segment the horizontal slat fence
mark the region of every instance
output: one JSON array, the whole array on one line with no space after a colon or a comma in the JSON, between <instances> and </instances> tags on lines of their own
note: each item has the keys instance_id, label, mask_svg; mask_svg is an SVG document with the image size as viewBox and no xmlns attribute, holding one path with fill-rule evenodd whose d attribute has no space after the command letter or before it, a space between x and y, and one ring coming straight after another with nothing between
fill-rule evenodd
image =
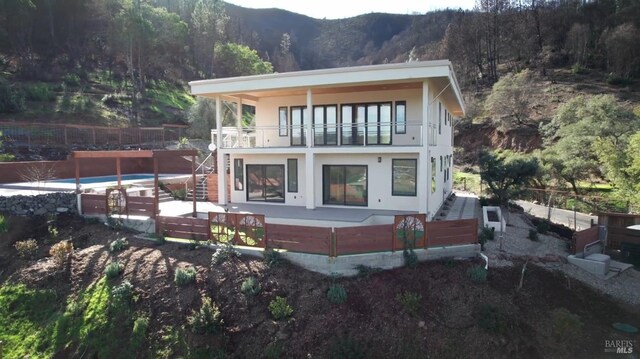
<instances>
[{"instance_id":1,"label":"horizontal slat fence","mask_svg":"<svg viewBox=\"0 0 640 359\"><path fill-rule=\"evenodd\" d=\"M357 254L360 253L374 252L393 251L393 225L388 224L386 225L377 225L354 227L349 227L335 228L335 255Z\"/></svg>"},{"instance_id":2,"label":"horizontal slat fence","mask_svg":"<svg viewBox=\"0 0 640 359\"><path fill-rule=\"evenodd\" d=\"M158 227L161 235L171 237L192 240L204 241L209 239L210 231L209 220L205 219L186 217L175 217L157 216L156 219Z\"/></svg>"},{"instance_id":3,"label":"horizontal slat fence","mask_svg":"<svg viewBox=\"0 0 640 359\"><path fill-rule=\"evenodd\" d=\"M426 226L427 236L427 247L436 247L456 245L461 245L478 243L478 219L466 219L464 220L440 221L427 222Z\"/></svg>"},{"instance_id":4,"label":"horizontal slat fence","mask_svg":"<svg viewBox=\"0 0 640 359\"><path fill-rule=\"evenodd\" d=\"M139 215L144 216L155 217L155 197L133 196L127 196L127 207L128 215Z\"/></svg>"},{"instance_id":5,"label":"horizontal slat fence","mask_svg":"<svg viewBox=\"0 0 640 359\"><path fill-rule=\"evenodd\" d=\"M92 215L105 215L107 211L106 195L102 194L81 194L81 208L83 214Z\"/></svg>"},{"instance_id":6,"label":"horizontal slat fence","mask_svg":"<svg viewBox=\"0 0 640 359\"><path fill-rule=\"evenodd\" d=\"M332 228L285 225L267 223L266 227L267 237L267 247L272 248L283 249L295 252L309 253L314 254L322 254L332 256Z\"/></svg>"},{"instance_id":7,"label":"horizontal slat fence","mask_svg":"<svg viewBox=\"0 0 640 359\"><path fill-rule=\"evenodd\" d=\"M599 227L595 226L588 229L580 231L575 233L573 240L571 251L572 255L573 254L584 252L585 246L598 240L599 234Z\"/></svg>"},{"instance_id":8,"label":"horizontal slat fence","mask_svg":"<svg viewBox=\"0 0 640 359\"><path fill-rule=\"evenodd\" d=\"M627 243L633 245L640 246L640 231L626 228L613 227L609 226L607 229L608 231L607 240L609 249L622 249L623 243Z\"/></svg>"}]
</instances>

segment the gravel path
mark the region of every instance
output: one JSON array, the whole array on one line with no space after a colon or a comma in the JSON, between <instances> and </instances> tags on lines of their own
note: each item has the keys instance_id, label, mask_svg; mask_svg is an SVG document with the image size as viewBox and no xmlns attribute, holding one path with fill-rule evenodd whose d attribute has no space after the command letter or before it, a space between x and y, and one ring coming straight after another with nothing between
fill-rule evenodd
<instances>
[{"instance_id":1,"label":"gravel path","mask_svg":"<svg viewBox=\"0 0 640 359\"><path fill-rule=\"evenodd\" d=\"M497 232L495 240L486 243L484 252L489 258L489 267L513 266L515 261L519 264L524 260L528 259L532 263L549 270L560 270L569 277L573 278L622 302L640 309L640 271L631 268L612 278L606 280L593 275L573 265L567 263L566 258L569 254L565 241L553 235L539 235L539 241L532 241L527 238L530 229L535 228L529 224L525 214L517 214L511 213L508 222L507 231L502 240L502 250L500 250L500 238Z\"/></svg>"}]
</instances>

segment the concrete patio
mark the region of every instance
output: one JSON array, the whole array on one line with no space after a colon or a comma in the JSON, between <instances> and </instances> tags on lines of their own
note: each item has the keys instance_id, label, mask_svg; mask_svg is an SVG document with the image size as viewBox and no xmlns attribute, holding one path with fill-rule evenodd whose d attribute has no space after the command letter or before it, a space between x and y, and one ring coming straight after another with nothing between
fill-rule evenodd
<instances>
[{"instance_id":1,"label":"concrete patio","mask_svg":"<svg viewBox=\"0 0 640 359\"><path fill-rule=\"evenodd\" d=\"M209 212L223 213L227 210L231 213L249 213L265 215L266 222L276 224L284 224L326 227L346 227L362 225L383 224L392 224L395 215L406 214L415 214L416 212L385 210L375 210L364 208L333 208L321 207L311 210L304 207L273 204L245 203L231 203L225 206L209 202L197 202L197 217L202 218L207 218ZM191 202L181 201L160 202L160 214L164 216L191 216L193 208Z\"/></svg>"}]
</instances>

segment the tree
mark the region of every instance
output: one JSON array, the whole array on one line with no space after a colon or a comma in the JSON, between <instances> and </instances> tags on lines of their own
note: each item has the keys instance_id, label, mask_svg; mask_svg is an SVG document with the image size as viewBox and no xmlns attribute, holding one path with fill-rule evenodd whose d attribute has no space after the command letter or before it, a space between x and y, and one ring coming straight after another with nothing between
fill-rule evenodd
<instances>
[{"instance_id":1,"label":"tree","mask_svg":"<svg viewBox=\"0 0 640 359\"><path fill-rule=\"evenodd\" d=\"M492 116L498 128L505 132L516 125L521 125L528 122L531 105L532 89L533 84L532 75L528 69L515 74L511 73L504 76L499 81L495 83L490 94L487 98L485 104L485 111Z\"/></svg>"},{"instance_id":2,"label":"tree","mask_svg":"<svg viewBox=\"0 0 640 359\"><path fill-rule=\"evenodd\" d=\"M191 14L192 48L195 67L206 78L214 77L214 52L215 46L222 38L228 18L225 13L223 0L198 0L195 5Z\"/></svg>"},{"instance_id":3,"label":"tree","mask_svg":"<svg viewBox=\"0 0 640 359\"><path fill-rule=\"evenodd\" d=\"M196 102L192 105L187 114L188 120L190 127L188 130L189 135L196 138L209 139L211 129L216 128L216 115L215 102L209 99L198 97Z\"/></svg>"},{"instance_id":4,"label":"tree","mask_svg":"<svg viewBox=\"0 0 640 359\"><path fill-rule=\"evenodd\" d=\"M617 102L612 95L599 95L591 97L579 96L560 106L552 120L547 124L540 126L547 147L544 161L550 164L559 178L570 183L575 193L578 194L577 181L588 179L592 176L601 176L600 165L594 143L610 143L615 146L626 143L630 135L640 129L640 119L630 110Z\"/></svg>"},{"instance_id":5,"label":"tree","mask_svg":"<svg viewBox=\"0 0 640 359\"><path fill-rule=\"evenodd\" d=\"M508 151L497 153L484 151L480 153L479 162L481 179L486 183L491 193L502 205L506 205L510 199L519 195L527 184L536 176L539 167L538 160L533 157L528 157Z\"/></svg>"},{"instance_id":6,"label":"tree","mask_svg":"<svg viewBox=\"0 0 640 359\"><path fill-rule=\"evenodd\" d=\"M640 73L640 31L631 23L627 23L616 27L615 29L605 31L602 36L606 48L607 70L611 72L618 77L626 79Z\"/></svg>"},{"instance_id":7,"label":"tree","mask_svg":"<svg viewBox=\"0 0 640 359\"><path fill-rule=\"evenodd\" d=\"M272 73L274 68L271 63L267 61L263 61L258 55L256 51L246 46L234 43L216 44L215 57L216 55L216 70L218 77L227 77L253 75Z\"/></svg>"}]
</instances>

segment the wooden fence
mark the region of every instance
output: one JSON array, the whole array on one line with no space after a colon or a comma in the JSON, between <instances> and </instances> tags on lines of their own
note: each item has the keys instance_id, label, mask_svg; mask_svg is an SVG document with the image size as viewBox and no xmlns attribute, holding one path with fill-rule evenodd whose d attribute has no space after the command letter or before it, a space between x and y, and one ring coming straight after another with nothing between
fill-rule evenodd
<instances>
[{"instance_id":1,"label":"wooden fence","mask_svg":"<svg viewBox=\"0 0 640 359\"><path fill-rule=\"evenodd\" d=\"M155 197L133 196L127 196L127 215L136 215L152 217L156 217L155 204Z\"/></svg>"},{"instance_id":2,"label":"wooden fence","mask_svg":"<svg viewBox=\"0 0 640 359\"><path fill-rule=\"evenodd\" d=\"M640 214L632 214L618 213L606 212L598 213L598 224L608 226L609 228L614 227L625 228L633 225L640 224Z\"/></svg>"},{"instance_id":3,"label":"wooden fence","mask_svg":"<svg viewBox=\"0 0 640 359\"><path fill-rule=\"evenodd\" d=\"M208 219L204 219L188 217L176 217L156 216L157 225L161 235L170 237L201 241L209 240L211 231Z\"/></svg>"},{"instance_id":4,"label":"wooden fence","mask_svg":"<svg viewBox=\"0 0 640 359\"><path fill-rule=\"evenodd\" d=\"M270 248L284 249L289 251L316 254L320 254L332 256L332 228L314 227L287 225L271 224L267 224L267 246Z\"/></svg>"},{"instance_id":5,"label":"wooden fence","mask_svg":"<svg viewBox=\"0 0 640 359\"><path fill-rule=\"evenodd\" d=\"M110 208L107 194L81 194L81 205L82 213L88 215L107 215L111 214L147 216L152 218L156 216L155 203L155 197L135 196L130 196L126 195L126 191L122 189L124 196L124 200L120 203L115 204L112 198L111 208ZM112 208L117 205L117 209Z\"/></svg>"},{"instance_id":6,"label":"wooden fence","mask_svg":"<svg viewBox=\"0 0 640 359\"><path fill-rule=\"evenodd\" d=\"M626 228L614 227L609 226L608 229L608 241L607 239L609 249L625 249L622 247L631 246L640 246L640 231Z\"/></svg>"},{"instance_id":7,"label":"wooden fence","mask_svg":"<svg viewBox=\"0 0 640 359\"><path fill-rule=\"evenodd\" d=\"M478 243L478 219L464 219L466 220L438 221L428 222L426 227L427 231L427 247L434 247L469 244L474 243Z\"/></svg>"},{"instance_id":8,"label":"wooden fence","mask_svg":"<svg viewBox=\"0 0 640 359\"><path fill-rule=\"evenodd\" d=\"M374 252L393 251L395 238L393 235L393 225L388 224L386 225L377 225L354 227L335 228L335 256L341 255Z\"/></svg>"},{"instance_id":9,"label":"wooden fence","mask_svg":"<svg viewBox=\"0 0 640 359\"><path fill-rule=\"evenodd\" d=\"M595 226L588 229L577 232L574 235L571 248L571 253L574 254L584 252L585 246L591 243L596 242L599 238L599 226Z\"/></svg>"},{"instance_id":10,"label":"wooden fence","mask_svg":"<svg viewBox=\"0 0 640 359\"><path fill-rule=\"evenodd\" d=\"M107 211L107 202L105 194L81 194L81 206L83 214L92 215L106 215Z\"/></svg>"}]
</instances>

